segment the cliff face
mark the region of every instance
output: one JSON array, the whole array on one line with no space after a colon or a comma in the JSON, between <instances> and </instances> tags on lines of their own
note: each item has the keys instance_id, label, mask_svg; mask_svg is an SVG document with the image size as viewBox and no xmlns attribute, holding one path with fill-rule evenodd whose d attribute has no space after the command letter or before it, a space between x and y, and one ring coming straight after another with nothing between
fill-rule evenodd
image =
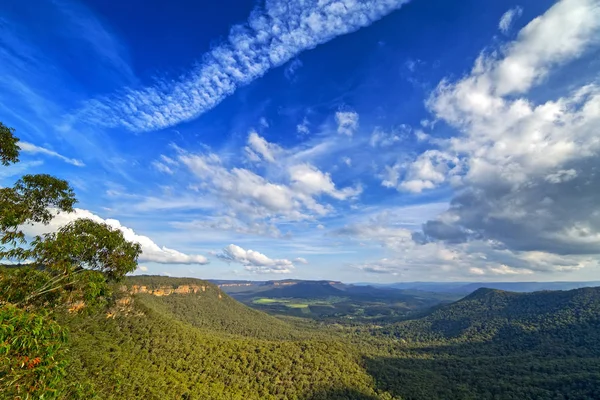
<instances>
[{"instance_id":1,"label":"cliff face","mask_svg":"<svg viewBox=\"0 0 600 400\"><path fill-rule=\"evenodd\" d=\"M136 285L128 286L124 285L120 287L120 292L125 292L131 295L141 293L145 293L160 297L163 296L168 296L172 294L193 294L210 291L215 289L207 285L181 285L176 287L168 286L150 287L143 285ZM222 298L221 292L217 290L218 297Z\"/></svg>"}]
</instances>

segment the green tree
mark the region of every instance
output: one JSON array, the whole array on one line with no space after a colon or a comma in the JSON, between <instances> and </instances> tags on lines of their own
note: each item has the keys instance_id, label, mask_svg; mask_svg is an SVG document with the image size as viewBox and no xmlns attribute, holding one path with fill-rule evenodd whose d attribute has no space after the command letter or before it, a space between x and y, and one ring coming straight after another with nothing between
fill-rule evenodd
<instances>
[{"instance_id":1,"label":"green tree","mask_svg":"<svg viewBox=\"0 0 600 400\"><path fill-rule=\"evenodd\" d=\"M47 224L60 212L72 212L76 201L74 191L66 181L46 174L23 175L12 187L0 188L0 260L18 261L25 264L15 268L0 268L0 369L0 392L20 398L53 398L65 395L65 387L61 386L66 364L62 349L65 343L65 331L53 319L53 312L59 309L77 310L83 308L89 309L106 304L110 295L108 282L117 281L136 269L141 247L138 243L129 243L123 236L122 232L106 224L79 218L54 232L28 239L21 227L30 224ZM0 162L5 166L19 161L19 140L14 135L14 130L0 123Z\"/></svg>"}]
</instances>

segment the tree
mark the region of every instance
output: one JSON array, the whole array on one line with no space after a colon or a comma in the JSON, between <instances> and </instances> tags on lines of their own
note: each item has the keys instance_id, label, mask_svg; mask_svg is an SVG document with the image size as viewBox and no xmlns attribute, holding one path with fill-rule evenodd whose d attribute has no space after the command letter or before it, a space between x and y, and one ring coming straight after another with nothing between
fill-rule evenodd
<instances>
[{"instance_id":1,"label":"tree","mask_svg":"<svg viewBox=\"0 0 600 400\"><path fill-rule=\"evenodd\" d=\"M25 262L32 267L43 269L53 277L39 287L28 287L35 296L36 291L47 293L72 285L75 274L86 269L102 272L107 281L118 280L135 270L141 247L138 243L130 243L124 239L122 232L105 224L86 219L77 220L61 228L56 232L36 237L29 241L21 228L27 224L48 224L59 212L72 212L76 201L74 193L68 182L46 174L25 175L18 180L14 186L0 189L0 261L6 259L14 261ZM14 130L0 123L0 159L3 165L19 162L18 138L14 137ZM13 281L11 286L4 285L4 301L16 289ZM2 273L2 282L6 283L8 273ZM29 273L39 281L40 274ZM35 297L30 295L28 299Z\"/></svg>"},{"instance_id":2,"label":"tree","mask_svg":"<svg viewBox=\"0 0 600 400\"><path fill-rule=\"evenodd\" d=\"M17 144L19 139L14 136L14 129L7 127L2 123L0 121L0 163L5 166L9 165L11 163L15 163L19 161L18 157L20 149Z\"/></svg>"},{"instance_id":3,"label":"tree","mask_svg":"<svg viewBox=\"0 0 600 400\"><path fill-rule=\"evenodd\" d=\"M82 303L88 309L107 303L110 293L108 282L119 280L136 269L141 248L140 244L128 242L120 231L106 224L79 218L54 232L28 239L21 227L28 224L48 224L59 212L72 212L76 201L74 193L68 182L47 174L23 175L12 187L0 188L0 259L25 263L17 268L0 268L0 365L0 392L20 398L54 398L66 395L61 383L66 364L63 348L66 340L65 331L53 319L53 312L59 309L77 310ZM19 139L14 136L14 130L0 123L0 163L5 166L19 162Z\"/></svg>"}]
</instances>

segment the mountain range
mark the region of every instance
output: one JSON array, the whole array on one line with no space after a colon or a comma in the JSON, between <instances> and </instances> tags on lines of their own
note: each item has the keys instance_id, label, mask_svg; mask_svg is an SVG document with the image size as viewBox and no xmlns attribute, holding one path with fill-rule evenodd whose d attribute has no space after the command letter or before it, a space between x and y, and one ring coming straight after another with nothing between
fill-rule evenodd
<instances>
[{"instance_id":1,"label":"mountain range","mask_svg":"<svg viewBox=\"0 0 600 400\"><path fill-rule=\"evenodd\" d=\"M438 302L432 307L421 307L403 320L371 320L349 319L346 323L330 322L304 314L302 318L291 316L277 317L251 308L237 301L211 282L194 279L141 276L128 278L115 289L115 305L104 314L90 315L83 313L63 316L63 323L70 328L72 365L68 379L80 381L98 398L189 399L470 399L522 398L527 399L600 399L600 288L518 293L492 289L480 289L454 302ZM292 285L270 285L262 294L322 294L376 296L378 292L409 296L401 291L357 286L346 290L328 282L299 282Z\"/></svg>"}]
</instances>

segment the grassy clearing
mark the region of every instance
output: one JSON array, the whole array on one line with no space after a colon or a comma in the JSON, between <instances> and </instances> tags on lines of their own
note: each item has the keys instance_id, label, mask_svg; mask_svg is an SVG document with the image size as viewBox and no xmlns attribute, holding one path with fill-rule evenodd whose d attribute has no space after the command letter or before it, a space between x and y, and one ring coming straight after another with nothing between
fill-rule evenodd
<instances>
[{"instance_id":1,"label":"grassy clearing","mask_svg":"<svg viewBox=\"0 0 600 400\"><path fill-rule=\"evenodd\" d=\"M253 300L254 305L255 304L273 304L286 303L289 301L287 300L276 299L266 298L260 298Z\"/></svg>"},{"instance_id":2,"label":"grassy clearing","mask_svg":"<svg viewBox=\"0 0 600 400\"><path fill-rule=\"evenodd\" d=\"M286 306L290 308L296 308L298 309L302 308L306 308L310 305L307 304L297 303L287 303Z\"/></svg>"}]
</instances>

